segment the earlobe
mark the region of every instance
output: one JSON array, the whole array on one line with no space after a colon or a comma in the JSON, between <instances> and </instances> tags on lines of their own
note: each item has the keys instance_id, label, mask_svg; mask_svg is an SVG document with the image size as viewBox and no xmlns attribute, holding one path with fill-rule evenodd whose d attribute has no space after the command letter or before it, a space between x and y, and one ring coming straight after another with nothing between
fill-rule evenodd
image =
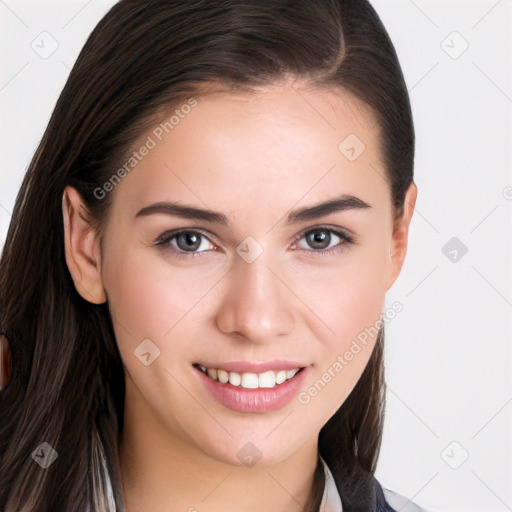
<instances>
[{"instance_id":1,"label":"earlobe","mask_svg":"<svg viewBox=\"0 0 512 512\"><path fill-rule=\"evenodd\" d=\"M101 277L101 254L99 240L97 232L87 219L87 209L76 189L67 186L62 197L62 209L64 229L64 237L66 262L77 291L88 302L99 304L106 302L106 297Z\"/></svg>"},{"instance_id":2,"label":"earlobe","mask_svg":"<svg viewBox=\"0 0 512 512\"><path fill-rule=\"evenodd\" d=\"M412 181L406 192L403 207L403 213L394 225L391 245L390 250L390 273L386 289L389 289L395 282L399 275L403 265L407 251L409 229L415 207L417 196L417 185Z\"/></svg>"}]
</instances>

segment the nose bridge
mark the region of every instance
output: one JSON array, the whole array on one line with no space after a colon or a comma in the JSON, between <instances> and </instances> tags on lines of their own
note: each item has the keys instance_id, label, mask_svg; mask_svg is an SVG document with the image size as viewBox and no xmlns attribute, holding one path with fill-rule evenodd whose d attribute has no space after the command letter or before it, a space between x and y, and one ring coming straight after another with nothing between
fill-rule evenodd
<instances>
[{"instance_id":1,"label":"nose bridge","mask_svg":"<svg viewBox=\"0 0 512 512\"><path fill-rule=\"evenodd\" d=\"M226 292L217 314L217 324L220 330L226 333L236 333L254 342L261 342L292 331L294 324L294 317L290 298L292 294L288 291L286 285L276 276L276 272L270 269L271 260L270 255L263 250L259 250L250 239L241 243L237 249L237 255L233 264L233 268L229 275Z\"/></svg>"}]
</instances>

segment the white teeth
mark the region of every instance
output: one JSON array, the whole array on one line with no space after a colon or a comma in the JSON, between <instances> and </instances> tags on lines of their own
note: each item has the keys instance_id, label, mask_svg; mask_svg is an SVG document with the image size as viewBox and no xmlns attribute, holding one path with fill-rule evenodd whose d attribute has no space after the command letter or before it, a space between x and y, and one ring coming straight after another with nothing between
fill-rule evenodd
<instances>
[{"instance_id":1,"label":"white teeth","mask_svg":"<svg viewBox=\"0 0 512 512\"><path fill-rule=\"evenodd\" d=\"M229 373L225 371L220 369L218 370L217 371L217 379L222 383L227 383L229 380Z\"/></svg>"},{"instance_id":2,"label":"white teeth","mask_svg":"<svg viewBox=\"0 0 512 512\"><path fill-rule=\"evenodd\" d=\"M198 365L201 370L211 378L224 384L228 383L235 386L239 386L247 389L268 388L272 388L294 377L300 369L284 370L275 372L270 370L260 373L246 372L241 374L236 372L230 372L220 369L208 368Z\"/></svg>"},{"instance_id":3,"label":"white teeth","mask_svg":"<svg viewBox=\"0 0 512 512\"><path fill-rule=\"evenodd\" d=\"M287 376L287 372L285 371L279 371L276 375L275 380L276 384L280 384L284 382L286 380Z\"/></svg>"},{"instance_id":4,"label":"white teeth","mask_svg":"<svg viewBox=\"0 0 512 512\"><path fill-rule=\"evenodd\" d=\"M298 369L291 369L293 370L288 370L286 373L286 378L289 379L293 378L298 371Z\"/></svg>"},{"instance_id":5,"label":"white teeth","mask_svg":"<svg viewBox=\"0 0 512 512\"><path fill-rule=\"evenodd\" d=\"M255 389L259 387L258 375L254 373L243 373L241 379L241 386L245 388L251 389Z\"/></svg>"},{"instance_id":6,"label":"white teeth","mask_svg":"<svg viewBox=\"0 0 512 512\"><path fill-rule=\"evenodd\" d=\"M230 372L229 375L229 383L235 386L240 386L241 382L241 375L235 372Z\"/></svg>"},{"instance_id":7,"label":"white teeth","mask_svg":"<svg viewBox=\"0 0 512 512\"><path fill-rule=\"evenodd\" d=\"M268 371L263 373L259 374L258 379L258 383L260 388L271 388L275 386L276 382L276 376L274 372L272 371Z\"/></svg>"}]
</instances>

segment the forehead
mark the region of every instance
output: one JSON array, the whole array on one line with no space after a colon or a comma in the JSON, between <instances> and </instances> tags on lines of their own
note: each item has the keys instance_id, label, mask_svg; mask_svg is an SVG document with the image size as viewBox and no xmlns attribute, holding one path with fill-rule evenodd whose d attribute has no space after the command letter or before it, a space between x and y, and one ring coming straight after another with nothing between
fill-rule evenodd
<instances>
[{"instance_id":1,"label":"forehead","mask_svg":"<svg viewBox=\"0 0 512 512\"><path fill-rule=\"evenodd\" d=\"M255 206L262 212L275 212L276 208L290 208L299 202L305 204L343 194L350 194L369 202L387 204L390 194L381 160L377 128L367 107L346 92L286 84L269 87L250 93L236 93L221 92L198 96L195 104L186 101L172 108L161 121L142 135L133 147L135 152L146 146L151 147L124 179L116 194L127 198L134 209L140 209L152 201L181 200L229 213Z\"/></svg>"}]
</instances>

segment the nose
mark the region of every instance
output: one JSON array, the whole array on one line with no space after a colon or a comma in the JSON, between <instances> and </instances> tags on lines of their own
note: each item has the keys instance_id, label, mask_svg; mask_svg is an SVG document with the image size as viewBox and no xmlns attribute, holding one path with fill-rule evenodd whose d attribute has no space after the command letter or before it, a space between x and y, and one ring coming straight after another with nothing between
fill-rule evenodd
<instances>
[{"instance_id":1,"label":"nose","mask_svg":"<svg viewBox=\"0 0 512 512\"><path fill-rule=\"evenodd\" d=\"M259 344L275 341L276 337L290 334L293 330L296 322L293 306L294 295L277 272L269 267L264 253L255 261L248 263L241 258L237 259L232 270L228 275L228 284L216 316L217 327L224 333L238 336Z\"/></svg>"}]
</instances>

